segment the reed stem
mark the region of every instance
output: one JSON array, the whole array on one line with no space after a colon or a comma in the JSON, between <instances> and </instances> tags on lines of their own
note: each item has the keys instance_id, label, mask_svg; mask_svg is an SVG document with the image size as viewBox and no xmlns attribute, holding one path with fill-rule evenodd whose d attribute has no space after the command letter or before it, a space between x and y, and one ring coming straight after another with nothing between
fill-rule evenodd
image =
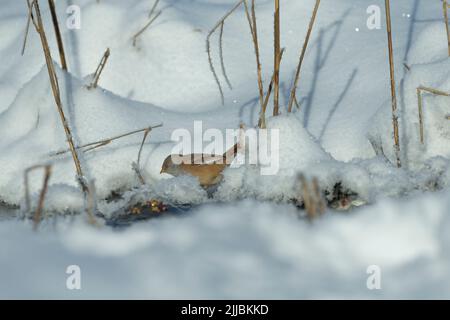
<instances>
[{"instance_id":1,"label":"reed stem","mask_svg":"<svg viewBox=\"0 0 450 320\"><path fill-rule=\"evenodd\" d=\"M421 144L424 144L424 128L423 111L423 107L422 92L427 92L436 95L441 96L450 97L450 93L449 93L439 90L432 88L421 86L417 88L418 110L419 116L419 120L420 140Z\"/></svg>"},{"instance_id":2,"label":"reed stem","mask_svg":"<svg viewBox=\"0 0 450 320\"><path fill-rule=\"evenodd\" d=\"M288 112L292 111L293 104L296 103L296 92L300 76L302 66L310 38L316 18L317 14L320 4L320 0L316 0L315 6L310 21L308 29L302 49L300 55L299 62L297 67L293 85L292 85L289 102L288 107Z\"/></svg>"},{"instance_id":3,"label":"reed stem","mask_svg":"<svg viewBox=\"0 0 450 320\"><path fill-rule=\"evenodd\" d=\"M391 92L392 110L392 119L394 135L394 144L396 160L397 167L399 168L401 167L400 152L399 131L397 109L396 89L395 78L395 73L393 52L392 35L391 17L390 8L390 0L385 0L386 18L387 24L388 46L389 53L390 75Z\"/></svg>"},{"instance_id":4,"label":"reed stem","mask_svg":"<svg viewBox=\"0 0 450 320\"><path fill-rule=\"evenodd\" d=\"M92 83L88 86L88 89L97 88L100 77L107 62L109 58L110 54L110 50L111 49L107 48L94 74Z\"/></svg>"},{"instance_id":5,"label":"reed stem","mask_svg":"<svg viewBox=\"0 0 450 320\"><path fill-rule=\"evenodd\" d=\"M38 230L37 229L41 220L42 213L46 194L48 189L48 184L51 174L51 165L47 165L44 167L45 173L44 180L42 189L39 198L38 204L33 220L34 220L33 227L34 230Z\"/></svg>"},{"instance_id":6,"label":"reed stem","mask_svg":"<svg viewBox=\"0 0 450 320\"><path fill-rule=\"evenodd\" d=\"M65 53L62 37L60 30L57 16L56 11L54 0L48 0L48 2L50 9L53 24L57 41L61 65L63 70L67 71L68 70Z\"/></svg>"},{"instance_id":7,"label":"reed stem","mask_svg":"<svg viewBox=\"0 0 450 320\"><path fill-rule=\"evenodd\" d=\"M280 62L280 54L281 50L280 37L280 0L275 0L274 27L274 102L273 115L276 116L279 114L279 84Z\"/></svg>"},{"instance_id":8,"label":"reed stem","mask_svg":"<svg viewBox=\"0 0 450 320\"><path fill-rule=\"evenodd\" d=\"M50 50L44 28L38 0L34 0L30 8L31 11L33 7L36 15L36 22L33 17L33 22L40 37L48 71L52 91L54 99L65 133L67 142L73 159L77 174L81 184L82 189L84 193L88 193L88 187L83 183L81 178L84 177L79 158L75 148L71 131L64 113L60 94L59 85Z\"/></svg>"},{"instance_id":9,"label":"reed stem","mask_svg":"<svg viewBox=\"0 0 450 320\"><path fill-rule=\"evenodd\" d=\"M448 10L450 7L449 3L448 5L448 0L444 0L443 2L444 20L446 29L448 44L448 53L450 57L450 31L448 15Z\"/></svg>"}]
</instances>

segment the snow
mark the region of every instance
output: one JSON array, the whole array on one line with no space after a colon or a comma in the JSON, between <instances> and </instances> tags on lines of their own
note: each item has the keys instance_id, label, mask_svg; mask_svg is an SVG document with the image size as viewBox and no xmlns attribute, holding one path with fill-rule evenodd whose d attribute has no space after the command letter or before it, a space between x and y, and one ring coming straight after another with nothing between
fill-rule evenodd
<instances>
[{"instance_id":1,"label":"snow","mask_svg":"<svg viewBox=\"0 0 450 320\"><path fill-rule=\"evenodd\" d=\"M46 221L38 234L32 232L28 226L12 221L5 221L0 224L1 232L5 239L0 245L2 271L0 277L2 285L0 297L49 298L256 298L450 298L448 271L450 264L448 231L449 223L448 208L450 201L448 194L441 192L402 200L384 200L374 205L355 210L347 215L331 213L310 224L298 219L298 211L294 207L247 200L231 204L201 206L189 213L189 217L169 217L136 224L124 230L96 229L80 221ZM70 265L78 265L81 269L81 290L67 290L65 286L66 268ZM381 268L381 290L368 290L366 286L367 268L375 264Z\"/></svg>"},{"instance_id":2,"label":"snow","mask_svg":"<svg viewBox=\"0 0 450 320\"><path fill-rule=\"evenodd\" d=\"M282 5L282 46L286 48L281 65L281 116L271 118L272 102L267 106L268 149L278 156L270 162L238 163L244 154L260 156L267 146L260 140L255 150L248 144L235 163L223 172L223 180L213 193L205 191L194 177L160 174L162 161L174 151L173 131L184 128L195 134L195 121L201 120L203 129L238 129L242 122L249 131L265 132L255 128L259 113L255 59L244 13L242 9L226 21L223 38L224 60L233 89L228 88L220 71L218 35L212 36L212 57L226 96L223 105L204 50L208 32L236 0L202 1L160 0L161 16L133 44L132 37L147 23L151 2L144 0L58 1L57 7L68 63L68 72L61 70L49 12L44 0L41 5L67 120L77 146L163 123L151 131L142 151L140 170L147 184L142 185L133 169L144 134L132 135L80 155L87 180L95 184L98 211L102 215L96 228L86 224L85 200L78 186L70 153L54 155L69 148L51 91L39 37L31 28L24 56L20 56L27 16L25 1L4 0L0 17L0 222L0 298L409 298L450 298L449 266L450 144L449 98L423 93L424 144L420 144L417 93L419 85L450 93L450 69L441 2L397 0L391 4L392 13L402 168L395 167L385 24L374 30L366 29L367 7L374 4L370 1L337 0L331 5L322 1L305 59L297 94L301 107L289 115L286 111L290 86L315 0L285 0ZM301 204L299 173L318 182L330 202L337 183L364 205L341 214L331 209L311 224L296 205ZM24 213L24 171L34 165L51 164L52 171L39 233L32 232L32 222ZM257 0L257 14L264 87L268 86L273 64L273 2ZM173 212L161 217L123 225L113 223L125 216L124 207L155 198L167 203ZM44 174L39 168L28 174L32 209L36 208ZM75 264L82 269L82 290L66 290L67 266ZM96 89L87 87L106 47L112 52ZM378 266L382 273L382 290L369 290L366 285L368 266ZM69 4L81 7L81 28L72 30L65 26ZM218 155L232 146L224 144ZM273 168L276 174L263 174Z\"/></svg>"}]
</instances>

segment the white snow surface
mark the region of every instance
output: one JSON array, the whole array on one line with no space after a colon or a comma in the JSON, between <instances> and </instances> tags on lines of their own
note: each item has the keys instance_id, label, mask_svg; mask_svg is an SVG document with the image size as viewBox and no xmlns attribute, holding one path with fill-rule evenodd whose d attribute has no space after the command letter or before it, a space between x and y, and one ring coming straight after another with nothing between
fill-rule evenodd
<instances>
[{"instance_id":1,"label":"white snow surface","mask_svg":"<svg viewBox=\"0 0 450 320\"><path fill-rule=\"evenodd\" d=\"M223 107L208 62L204 44L208 32L236 0L160 0L161 16L133 43L132 38L147 22L151 2L144 0L68 0L56 2L70 71L61 70L47 2L40 3L58 78L64 109L77 146L162 123L163 127L152 130L143 149L140 169L148 185L142 187L131 165L136 161L143 135L133 135L80 155L87 178L95 183L99 211L107 218L114 218L117 211L127 203L156 197L175 206L188 203L195 206L182 216L174 216L137 223L125 229L87 226L84 216L62 214L82 211L85 204L75 178L75 168L69 153L55 156L55 152L69 148L52 94L39 38L31 28L24 56L20 56L27 16L26 1L3 0L0 21L0 235L0 298L390 298L450 298L449 266L450 144L449 97L423 94L425 143L420 144L416 88L421 85L450 93L450 66L441 1L399 0L392 3L394 50L400 132L402 169L395 168L385 20L380 29L370 30L365 25L372 0L323 0L304 63L297 95L302 109L286 114L290 86L315 0L286 0L282 2L282 46L287 48L281 65L281 117L268 117L267 128L280 130L279 169L276 175L261 176L259 166L249 164L225 169L223 181L211 198L192 177L172 177L160 174L161 164L175 144L170 138L174 129L185 128L192 132L195 121L201 120L204 128L237 129L242 122L250 129L257 123L259 108L255 61L245 16L242 9L226 21L223 38L224 60L233 89L228 88L220 71L217 34L212 39L213 60L226 96ZM338 181L369 205L344 214L330 211L312 224L299 217L304 214L289 202L299 198L297 174L318 178L321 187L330 192ZM24 170L34 165L52 163L52 173L45 203L45 218L38 233L32 233L31 221L11 218L19 212L5 207L24 205ZM273 2L257 1L258 28L265 88L271 78L273 59ZM66 267L75 264L82 268L82 290L66 290ZM106 47L112 51L97 89L86 89ZM72 30L65 27L66 10L72 4L81 8L81 29ZM367 290L367 267L379 265L382 276L382 290ZM28 176L33 208L42 186L43 173L37 169ZM111 202L104 200L115 191L122 192L123 199ZM384 151L376 155L370 140Z\"/></svg>"}]
</instances>

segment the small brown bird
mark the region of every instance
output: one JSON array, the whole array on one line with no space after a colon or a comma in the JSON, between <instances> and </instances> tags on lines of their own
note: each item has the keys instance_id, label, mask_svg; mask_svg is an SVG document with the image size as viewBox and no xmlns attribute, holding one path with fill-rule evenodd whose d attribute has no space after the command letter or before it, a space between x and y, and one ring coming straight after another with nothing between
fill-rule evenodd
<instances>
[{"instance_id":1,"label":"small brown bird","mask_svg":"<svg viewBox=\"0 0 450 320\"><path fill-rule=\"evenodd\" d=\"M238 143L237 143L222 155L193 154L185 155L178 155L174 154L170 155L164 160L160 173L167 173L175 176L190 175L198 178L200 185L205 188L213 186L219 183L223 178L222 173L225 168L229 166L237 154L238 148Z\"/></svg>"}]
</instances>

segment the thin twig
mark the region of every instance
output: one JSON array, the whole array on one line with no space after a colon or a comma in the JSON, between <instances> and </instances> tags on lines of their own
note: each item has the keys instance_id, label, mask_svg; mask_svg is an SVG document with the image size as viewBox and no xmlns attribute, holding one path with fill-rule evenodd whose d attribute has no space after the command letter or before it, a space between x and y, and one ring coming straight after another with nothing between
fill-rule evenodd
<instances>
[{"instance_id":1,"label":"thin twig","mask_svg":"<svg viewBox=\"0 0 450 320\"><path fill-rule=\"evenodd\" d=\"M224 21L235 11L238 9L245 0L239 0L232 9L227 12L216 24L210 31L207 36L206 41L206 49L208 57L209 66L219 90L222 105L224 105L224 95L222 87L216 71L214 67L211 54L211 50L210 39L214 32L223 25Z\"/></svg>"},{"instance_id":2,"label":"thin twig","mask_svg":"<svg viewBox=\"0 0 450 320\"><path fill-rule=\"evenodd\" d=\"M148 16L149 18L152 17L160 1L161 0L156 0L153 5L150 11Z\"/></svg>"},{"instance_id":3,"label":"thin twig","mask_svg":"<svg viewBox=\"0 0 450 320\"><path fill-rule=\"evenodd\" d=\"M224 62L223 49L223 35L224 27L224 23L223 21L220 28L219 39L219 55L221 64L222 74L230 90L232 89L232 86L227 74Z\"/></svg>"},{"instance_id":4,"label":"thin twig","mask_svg":"<svg viewBox=\"0 0 450 320\"><path fill-rule=\"evenodd\" d=\"M399 130L398 123L397 106L395 76L393 49L392 38L391 16L390 11L390 0L385 0L386 17L387 23L388 47L389 53L390 75L391 87L392 109L392 119L394 134L394 144L397 166L397 167L401 167L400 153Z\"/></svg>"},{"instance_id":5,"label":"thin twig","mask_svg":"<svg viewBox=\"0 0 450 320\"><path fill-rule=\"evenodd\" d=\"M442 96L450 97L450 93L449 93L439 90L427 87L421 86L417 88L418 109L419 117L420 136L420 140L421 144L424 144L424 128L423 113L423 109L422 92L427 92L435 95Z\"/></svg>"},{"instance_id":6,"label":"thin twig","mask_svg":"<svg viewBox=\"0 0 450 320\"><path fill-rule=\"evenodd\" d=\"M27 4L29 12L29 17L30 17L32 22L34 26L38 31L39 27L32 12L32 10L35 4L36 1L37 3L37 0L33 0L30 4L30 0L27 0Z\"/></svg>"},{"instance_id":7,"label":"thin twig","mask_svg":"<svg viewBox=\"0 0 450 320\"><path fill-rule=\"evenodd\" d=\"M298 101L296 95L294 95L294 102L296 106L297 109L300 109L300 106Z\"/></svg>"},{"instance_id":8,"label":"thin twig","mask_svg":"<svg viewBox=\"0 0 450 320\"><path fill-rule=\"evenodd\" d=\"M93 81L91 83L88 87L88 89L97 88L98 82L102 73L103 70L109 58L110 54L110 50L111 49L107 48L95 72L93 77Z\"/></svg>"},{"instance_id":9,"label":"thin twig","mask_svg":"<svg viewBox=\"0 0 450 320\"><path fill-rule=\"evenodd\" d=\"M133 46L136 46L137 40L137 39L141 34L145 32L148 27L159 17L162 12L163 11L158 11L154 17L150 19L148 23L132 37L133 41Z\"/></svg>"},{"instance_id":10,"label":"thin twig","mask_svg":"<svg viewBox=\"0 0 450 320\"><path fill-rule=\"evenodd\" d=\"M94 226L98 226L98 223L95 217L95 211L97 210L96 199L96 190L94 181L90 181L89 186L89 190L90 190L87 201L87 205L86 210L89 224L93 225Z\"/></svg>"},{"instance_id":11,"label":"thin twig","mask_svg":"<svg viewBox=\"0 0 450 320\"><path fill-rule=\"evenodd\" d=\"M312 192L309 187L309 183L308 182L303 174L300 174L299 179L301 183L301 195L306 213L309 220L313 220L315 218L317 211L317 209L313 200L312 193Z\"/></svg>"},{"instance_id":12,"label":"thin twig","mask_svg":"<svg viewBox=\"0 0 450 320\"><path fill-rule=\"evenodd\" d=\"M308 218L311 221L321 215L325 212L326 206L325 202L321 194L318 180L315 176L311 182L311 188L310 183L303 174L299 174L299 178L301 185L301 194L303 202L304 207Z\"/></svg>"},{"instance_id":13,"label":"thin twig","mask_svg":"<svg viewBox=\"0 0 450 320\"><path fill-rule=\"evenodd\" d=\"M263 106L258 125L261 129L265 129L266 127L265 118L265 114L269 100L273 88L274 80L275 75L272 75L272 76L266 95L264 101ZM284 53L285 49L286 48L283 48L280 53L280 59L281 59Z\"/></svg>"},{"instance_id":14,"label":"thin twig","mask_svg":"<svg viewBox=\"0 0 450 320\"><path fill-rule=\"evenodd\" d=\"M101 143L100 143L93 146L87 149L83 150L84 153L86 153L95 149L99 148L103 146L105 146L111 143L113 141L106 141Z\"/></svg>"},{"instance_id":15,"label":"thin twig","mask_svg":"<svg viewBox=\"0 0 450 320\"><path fill-rule=\"evenodd\" d=\"M48 188L48 184L51 174L51 164L45 165L37 165L27 168L24 172L24 177L25 199L25 212L26 214L30 213L31 209L31 204L29 188L29 181L28 177L30 172L40 168L44 169L44 180L42 189L40 194L37 208L34 214L34 229L36 230L39 223L41 219L41 215L43 208L44 201Z\"/></svg>"},{"instance_id":16,"label":"thin twig","mask_svg":"<svg viewBox=\"0 0 450 320\"><path fill-rule=\"evenodd\" d=\"M28 10L27 23L26 25L24 39L22 47L21 54L23 56L25 52L26 45L28 38L29 30L30 26L30 22L32 19L32 14L31 5L29 1L30 0L27 0Z\"/></svg>"},{"instance_id":17,"label":"thin twig","mask_svg":"<svg viewBox=\"0 0 450 320\"><path fill-rule=\"evenodd\" d=\"M57 42L60 58L62 69L67 71L68 70L67 65L64 48L62 37L60 30L57 16L55 6L54 0L48 0L48 2L50 9L53 24L57 41Z\"/></svg>"},{"instance_id":18,"label":"thin twig","mask_svg":"<svg viewBox=\"0 0 450 320\"><path fill-rule=\"evenodd\" d=\"M247 3L246 1L244 2L246 14L252 36L254 47L256 60L257 72L257 78L259 94L260 108L260 125L265 127L265 113L263 113L264 97L264 89L262 79L262 69L260 59L259 44L258 40L257 27L255 7L255 0L252 0L251 17L250 16Z\"/></svg>"},{"instance_id":19,"label":"thin twig","mask_svg":"<svg viewBox=\"0 0 450 320\"><path fill-rule=\"evenodd\" d=\"M298 65L297 67L293 85L292 85L289 102L288 107L288 112L291 112L293 104L296 98L296 92L303 62L311 35L315 21L319 7L320 3L320 0L316 0L315 6L310 21L308 29L302 49L300 56Z\"/></svg>"},{"instance_id":20,"label":"thin twig","mask_svg":"<svg viewBox=\"0 0 450 320\"><path fill-rule=\"evenodd\" d=\"M280 62L280 53L281 49L280 40L280 0L275 0L274 26L274 102L273 115L276 116L279 114L279 84Z\"/></svg>"},{"instance_id":21,"label":"thin twig","mask_svg":"<svg viewBox=\"0 0 450 320\"><path fill-rule=\"evenodd\" d=\"M25 212L28 213L30 212L31 208L31 204L29 188L29 179L28 177L30 172L36 170L36 169L45 168L46 165L36 165L26 169L24 172L24 183L25 195L24 193L25 201Z\"/></svg>"},{"instance_id":22,"label":"thin twig","mask_svg":"<svg viewBox=\"0 0 450 320\"><path fill-rule=\"evenodd\" d=\"M321 215L325 212L326 208L326 204L321 192L320 189L319 181L318 181L317 177L314 177L312 181L313 188L315 200L317 203L317 210L319 215Z\"/></svg>"},{"instance_id":23,"label":"thin twig","mask_svg":"<svg viewBox=\"0 0 450 320\"><path fill-rule=\"evenodd\" d=\"M39 198L38 206L34 215L34 225L33 227L36 231L40 222L44 204L45 196L47 192L48 188L48 184L51 174L51 165L47 165L43 168L45 169L45 173L43 185Z\"/></svg>"},{"instance_id":24,"label":"thin twig","mask_svg":"<svg viewBox=\"0 0 450 320\"><path fill-rule=\"evenodd\" d=\"M150 128L147 128L144 132L143 138L138 154L137 162L134 167L134 168L139 179L142 185L145 185L145 180L142 175L140 169L140 164L141 154L147 137L151 130L151 126Z\"/></svg>"},{"instance_id":25,"label":"thin twig","mask_svg":"<svg viewBox=\"0 0 450 320\"><path fill-rule=\"evenodd\" d=\"M450 7L447 0L444 0L443 4L444 18L448 42L448 53L450 57L450 30L448 18L448 10Z\"/></svg>"},{"instance_id":26,"label":"thin twig","mask_svg":"<svg viewBox=\"0 0 450 320\"><path fill-rule=\"evenodd\" d=\"M111 138L99 140L99 141L89 143L79 146L76 147L77 150L82 149L88 147L93 147L84 151L92 150L105 145L109 144L114 141L125 137L157 128L162 127L163 124L159 124L159 125L148 127L142 129L136 130L122 134L119 135ZM66 153L70 151L68 150L62 150L64 151L59 151L53 154L53 156L61 155Z\"/></svg>"}]
</instances>

